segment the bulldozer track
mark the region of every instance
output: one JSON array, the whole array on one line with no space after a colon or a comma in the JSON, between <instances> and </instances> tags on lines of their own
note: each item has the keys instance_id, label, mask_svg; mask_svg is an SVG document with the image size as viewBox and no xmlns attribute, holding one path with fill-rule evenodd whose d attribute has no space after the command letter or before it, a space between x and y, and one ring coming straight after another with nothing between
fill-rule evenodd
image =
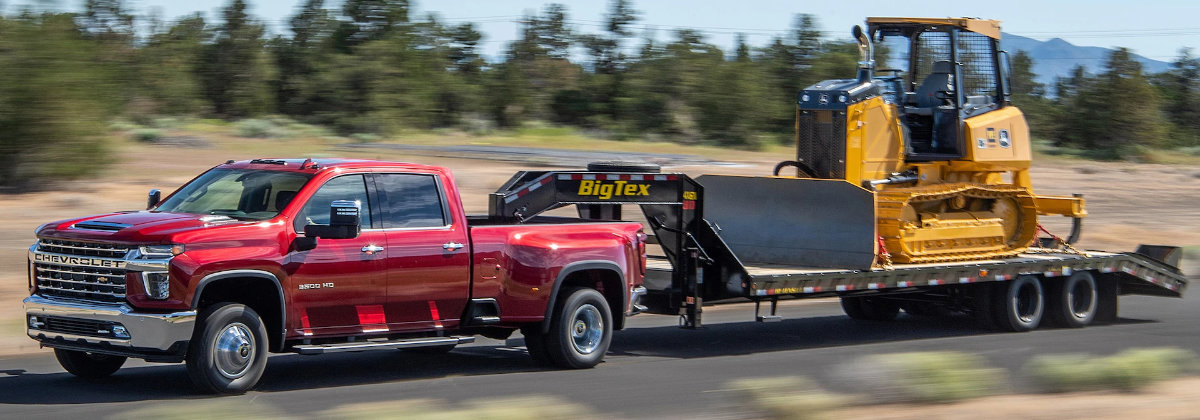
<instances>
[{"instance_id":1,"label":"bulldozer track","mask_svg":"<svg viewBox=\"0 0 1200 420\"><path fill-rule=\"evenodd\" d=\"M894 261L905 263L935 263L1006 257L1021 253L1031 245L1037 233L1036 206L1033 196L1026 188L1010 185L989 185L965 183L949 183L887 190L877 193L877 223L879 231ZM1002 219L1001 224L1017 223L1015 235L1011 238L1004 238L1004 244L994 245L990 249L959 252L943 249L932 253L914 249L921 248L907 238L914 232L923 228L904 218L904 209L913 204L952 199L959 196L971 199L989 199L1012 198L1017 204L1017 220ZM964 236L952 239L970 242L986 240L979 237ZM967 210L956 213L972 213Z\"/></svg>"}]
</instances>

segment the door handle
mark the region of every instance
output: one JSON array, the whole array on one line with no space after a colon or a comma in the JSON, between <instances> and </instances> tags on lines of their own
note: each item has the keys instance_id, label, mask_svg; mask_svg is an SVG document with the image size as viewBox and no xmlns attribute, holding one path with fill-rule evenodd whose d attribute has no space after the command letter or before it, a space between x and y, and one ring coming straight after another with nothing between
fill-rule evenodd
<instances>
[{"instance_id":1,"label":"door handle","mask_svg":"<svg viewBox=\"0 0 1200 420\"><path fill-rule=\"evenodd\" d=\"M365 246L360 250L364 253L371 255L380 252L384 251L384 247L372 244Z\"/></svg>"},{"instance_id":2,"label":"door handle","mask_svg":"<svg viewBox=\"0 0 1200 420\"><path fill-rule=\"evenodd\" d=\"M458 243L454 242L448 242L450 243L443 244L443 249L451 251L454 251L462 248L466 246L463 244Z\"/></svg>"}]
</instances>

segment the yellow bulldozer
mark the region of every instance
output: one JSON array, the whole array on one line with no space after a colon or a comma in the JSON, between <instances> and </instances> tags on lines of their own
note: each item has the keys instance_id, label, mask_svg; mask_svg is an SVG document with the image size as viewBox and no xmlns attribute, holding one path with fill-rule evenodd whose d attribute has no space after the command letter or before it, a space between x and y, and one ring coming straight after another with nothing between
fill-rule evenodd
<instances>
[{"instance_id":1,"label":"yellow bulldozer","mask_svg":"<svg viewBox=\"0 0 1200 420\"><path fill-rule=\"evenodd\" d=\"M826 80L815 84L798 93L795 123L796 160L782 162L774 168L776 176L794 166L797 178L809 180L842 180L871 192L874 202L876 254L888 254L896 263L931 263L1003 257L1021 253L1037 243L1039 215L1062 215L1075 218L1070 243L1079 236L1079 220L1086 215L1083 198L1034 195L1029 174L1032 152L1028 126L1021 111L1010 103L1008 54L999 48L1001 33L998 21L966 18L868 18L866 30L856 25L853 32L862 55L856 79ZM886 64L874 61L876 44L889 52Z\"/></svg>"}]
</instances>

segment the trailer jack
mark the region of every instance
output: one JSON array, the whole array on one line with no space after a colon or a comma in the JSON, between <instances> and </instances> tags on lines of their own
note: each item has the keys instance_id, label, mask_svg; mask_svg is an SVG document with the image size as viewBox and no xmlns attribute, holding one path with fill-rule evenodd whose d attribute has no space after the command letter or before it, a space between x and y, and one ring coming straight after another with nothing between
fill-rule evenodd
<instances>
[{"instance_id":1,"label":"trailer jack","mask_svg":"<svg viewBox=\"0 0 1200 420\"><path fill-rule=\"evenodd\" d=\"M760 308L762 301L757 299L755 302L755 318L757 322L778 322L782 321L782 317L776 314L777 310L778 298L773 298L770 302L770 315L760 315Z\"/></svg>"}]
</instances>

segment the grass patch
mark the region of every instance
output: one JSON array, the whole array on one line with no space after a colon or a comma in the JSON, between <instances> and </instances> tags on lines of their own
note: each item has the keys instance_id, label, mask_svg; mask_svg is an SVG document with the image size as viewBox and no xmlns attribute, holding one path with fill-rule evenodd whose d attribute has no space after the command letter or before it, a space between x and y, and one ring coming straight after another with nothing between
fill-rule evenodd
<instances>
[{"instance_id":1,"label":"grass patch","mask_svg":"<svg viewBox=\"0 0 1200 420\"><path fill-rule=\"evenodd\" d=\"M1009 387L1004 370L988 366L982 357L960 352L917 352L864 357L850 366L849 376L857 381L860 388L874 399L898 402L933 403L946 403L1002 393Z\"/></svg>"},{"instance_id":2,"label":"grass patch","mask_svg":"<svg viewBox=\"0 0 1200 420\"><path fill-rule=\"evenodd\" d=\"M803 377L769 377L740 379L727 383L726 388L734 391L750 406L761 410L770 419L793 419L797 420L826 418L828 412L845 405L850 401L848 397L827 392Z\"/></svg>"},{"instance_id":3,"label":"grass patch","mask_svg":"<svg viewBox=\"0 0 1200 420\"><path fill-rule=\"evenodd\" d=\"M1023 368L1042 390L1049 392L1067 392L1108 389L1135 391L1153 383L1191 373L1200 372L1200 359L1192 352L1177 348L1146 348L1126 350L1108 357L1096 357L1080 354L1052 355L1035 357Z\"/></svg>"}]
</instances>

